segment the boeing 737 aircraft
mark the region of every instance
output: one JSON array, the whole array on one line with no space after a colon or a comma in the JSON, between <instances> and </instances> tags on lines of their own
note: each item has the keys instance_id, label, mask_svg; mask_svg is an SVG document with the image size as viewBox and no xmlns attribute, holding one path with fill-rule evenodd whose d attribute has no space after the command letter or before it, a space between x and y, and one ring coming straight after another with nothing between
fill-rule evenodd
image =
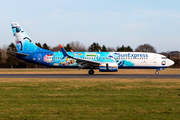
<instances>
[{"instance_id":1,"label":"boeing 737 aircraft","mask_svg":"<svg viewBox=\"0 0 180 120\"><path fill-rule=\"evenodd\" d=\"M117 72L119 68L120 69L156 69L156 74L158 74L158 71L168 67L174 64L174 62L166 57L162 55L154 53L138 52L66 52L64 48L60 45L59 45L61 49L62 52L55 52L41 48L37 47L35 44L22 28L21 28L19 24L15 22L14 22L12 23L11 23L13 34L16 38L15 42L16 44L17 52L9 51L16 55L16 57L25 61L43 65L48 66L63 68L73 68L86 69L90 69L88 74L94 74L94 70L92 69L99 69L100 72Z\"/></svg>"}]
</instances>

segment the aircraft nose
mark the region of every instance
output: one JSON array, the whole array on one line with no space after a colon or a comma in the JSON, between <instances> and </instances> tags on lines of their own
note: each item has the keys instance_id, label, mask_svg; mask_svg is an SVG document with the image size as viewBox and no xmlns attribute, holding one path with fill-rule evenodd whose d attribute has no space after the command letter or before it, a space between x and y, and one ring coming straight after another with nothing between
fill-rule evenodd
<instances>
[{"instance_id":1,"label":"aircraft nose","mask_svg":"<svg viewBox=\"0 0 180 120\"><path fill-rule=\"evenodd\" d=\"M174 64L174 61L170 60L168 62L170 67L171 66Z\"/></svg>"}]
</instances>

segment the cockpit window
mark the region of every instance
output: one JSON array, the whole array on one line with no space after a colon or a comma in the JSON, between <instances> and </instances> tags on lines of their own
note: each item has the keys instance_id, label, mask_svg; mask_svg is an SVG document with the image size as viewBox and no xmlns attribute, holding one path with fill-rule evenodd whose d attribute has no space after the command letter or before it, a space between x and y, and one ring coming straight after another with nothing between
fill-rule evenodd
<instances>
[{"instance_id":1,"label":"cockpit window","mask_svg":"<svg viewBox=\"0 0 180 120\"><path fill-rule=\"evenodd\" d=\"M160 57L163 59L167 59L167 57Z\"/></svg>"}]
</instances>

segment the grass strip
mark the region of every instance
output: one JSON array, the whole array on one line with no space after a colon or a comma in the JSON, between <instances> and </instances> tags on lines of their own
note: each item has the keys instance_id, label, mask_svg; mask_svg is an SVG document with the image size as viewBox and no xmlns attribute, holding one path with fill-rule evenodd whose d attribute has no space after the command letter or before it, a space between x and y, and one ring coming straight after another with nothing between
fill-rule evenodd
<instances>
[{"instance_id":1,"label":"grass strip","mask_svg":"<svg viewBox=\"0 0 180 120\"><path fill-rule=\"evenodd\" d=\"M113 120L126 119L178 119L180 118L180 80L176 79L59 79L48 79L44 78L40 79L26 78L0 78L0 119L84 119L109 119Z\"/></svg>"}]
</instances>

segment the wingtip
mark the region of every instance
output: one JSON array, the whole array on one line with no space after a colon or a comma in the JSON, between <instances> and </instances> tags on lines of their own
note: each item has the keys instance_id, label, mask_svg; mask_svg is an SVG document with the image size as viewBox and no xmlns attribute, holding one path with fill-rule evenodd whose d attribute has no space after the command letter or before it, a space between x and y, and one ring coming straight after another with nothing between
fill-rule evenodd
<instances>
[{"instance_id":1,"label":"wingtip","mask_svg":"<svg viewBox=\"0 0 180 120\"><path fill-rule=\"evenodd\" d=\"M60 48L63 48L61 44L59 44Z\"/></svg>"}]
</instances>

